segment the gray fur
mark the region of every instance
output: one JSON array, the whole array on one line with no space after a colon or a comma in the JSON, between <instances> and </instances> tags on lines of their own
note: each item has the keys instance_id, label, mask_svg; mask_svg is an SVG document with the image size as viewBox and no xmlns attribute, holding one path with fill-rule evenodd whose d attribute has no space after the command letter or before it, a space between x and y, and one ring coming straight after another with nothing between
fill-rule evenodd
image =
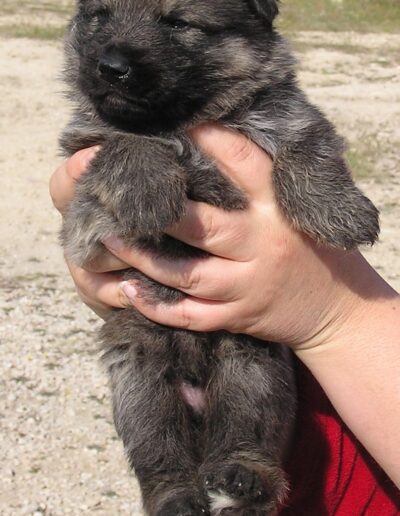
<instances>
[{"instance_id":1,"label":"gray fur","mask_svg":"<svg viewBox=\"0 0 400 516\"><path fill-rule=\"evenodd\" d=\"M173 258L205 255L162 234L166 228L183 216L187 197L229 210L245 209L248 200L186 136L187 129L210 119L242 132L262 147L274 160L274 186L278 203L291 224L322 244L348 249L376 240L379 229L377 210L354 184L343 156L345 144L319 110L311 105L296 83L295 62L283 38L272 28L279 4L273 0L80 0L67 37L65 75L76 111L60 142L67 156L94 143L103 145L86 173L78 183L76 196L69 206L61 234L66 254L78 264L86 264L103 252L102 240L111 234L121 237L125 242ZM259 516L275 512L285 498L288 486L282 467L289 449L296 405L295 383L290 355L279 345L225 332L195 333L158 326L132 309L116 311L101 331L103 360L110 373L116 429L124 442L127 457L141 484L145 512L151 516L218 514L241 516ZM140 294L150 302L175 302L185 295L156 283L133 269L125 274L142 282ZM191 409L178 393L183 382L203 390L206 402L202 415Z\"/></svg>"}]
</instances>

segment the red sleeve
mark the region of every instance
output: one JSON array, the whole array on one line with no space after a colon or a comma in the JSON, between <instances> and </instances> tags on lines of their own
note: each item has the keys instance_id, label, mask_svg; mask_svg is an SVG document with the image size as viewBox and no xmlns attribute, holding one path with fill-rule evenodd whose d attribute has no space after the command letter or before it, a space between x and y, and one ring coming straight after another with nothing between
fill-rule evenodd
<instances>
[{"instance_id":1,"label":"red sleeve","mask_svg":"<svg viewBox=\"0 0 400 516\"><path fill-rule=\"evenodd\" d=\"M290 499L280 512L280 516L400 516L400 492L343 423L319 385L308 370L300 362L296 363L299 398L297 426L291 456L287 466L287 471L291 487Z\"/></svg>"}]
</instances>

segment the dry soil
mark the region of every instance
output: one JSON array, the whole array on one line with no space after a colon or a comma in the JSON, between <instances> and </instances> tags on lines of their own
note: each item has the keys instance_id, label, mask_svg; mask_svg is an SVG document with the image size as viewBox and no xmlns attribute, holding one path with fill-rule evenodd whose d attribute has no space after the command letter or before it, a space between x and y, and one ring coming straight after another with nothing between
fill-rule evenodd
<instances>
[{"instance_id":1,"label":"dry soil","mask_svg":"<svg viewBox=\"0 0 400 516\"><path fill-rule=\"evenodd\" d=\"M57 136L67 119L68 109L61 95L62 85L57 79L61 64L61 48L58 43L4 38L0 40L0 290L0 515L141 515L137 484L129 473L112 422L106 376L99 366L93 334L99 323L95 316L79 302L65 268L57 237L60 221L50 202L47 185L50 174L59 161L57 154ZM350 157L359 175L359 184L376 203L382 212L382 231L380 243L373 249L364 250L368 258L394 288L400 289L400 170L400 35L301 33L294 37L301 61L301 81L312 99L326 111L351 143Z\"/></svg>"}]
</instances>

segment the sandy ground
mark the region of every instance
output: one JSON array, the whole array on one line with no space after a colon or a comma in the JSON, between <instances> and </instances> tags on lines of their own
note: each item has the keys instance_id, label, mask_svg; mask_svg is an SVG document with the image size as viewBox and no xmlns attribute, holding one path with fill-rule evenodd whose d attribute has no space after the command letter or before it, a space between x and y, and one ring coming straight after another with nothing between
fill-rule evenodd
<instances>
[{"instance_id":1,"label":"sandy ground","mask_svg":"<svg viewBox=\"0 0 400 516\"><path fill-rule=\"evenodd\" d=\"M60 94L62 87L56 78L60 67L61 50L58 44L26 40L0 39L0 237L0 515L117 515L142 515L136 482L128 472L112 423L106 377L98 364L93 333L98 324L96 318L78 301L66 272L57 240L59 217L52 208L47 191L48 179L57 162L57 136L67 118L67 108ZM296 35L297 46L301 51L301 80L313 100L325 109L352 144L365 150L366 168L374 173L360 179L360 184L382 211L382 234L380 244L365 253L372 263L394 287L400 289L400 167L400 36L308 33Z\"/></svg>"}]
</instances>

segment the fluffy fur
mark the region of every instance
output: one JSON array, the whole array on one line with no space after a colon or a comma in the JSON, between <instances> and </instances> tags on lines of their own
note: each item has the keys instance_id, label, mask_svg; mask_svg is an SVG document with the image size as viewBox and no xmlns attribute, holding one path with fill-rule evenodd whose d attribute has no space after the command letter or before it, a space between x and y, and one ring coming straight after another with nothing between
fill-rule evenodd
<instances>
[{"instance_id":1,"label":"fluffy fur","mask_svg":"<svg viewBox=\"0 0 400 516\"><path fill-rule=\"evenodd\" d=\"M165 228L183 217L186 198L209 203L227 210L245 209L247 200L187 138L187 129L209 119L241 131L267 151L274 160L274 188L280 208L294 226L322 244L350 249L376 240L379 228L377 210L354 184L343 157L345 145L328 120L308 100L295 81L294 60L284 40L272 27L279 8L276 0L80 0L67 37L65 74L76 109L73 118L60 140L66 155L93 144L102 145L88 172L81 178L65 219L61 237L68 256L80 265L92 261L103 251L102 239L116 234L126 242L169 257L198 256L202 253L163 235ZM282 466L291 440L296 395L290 355L278 345L224 332L196 333L159 326L132 309L115 312L101 331L103 360L110 374L116 427L141 486L145 511L151 516L202 515L259 516L275 512L288 491ZM184 294L157 284L132 269L125 276L141 280L141 294L151 302L177 302Z\"/></svg>"}]
</instances>

